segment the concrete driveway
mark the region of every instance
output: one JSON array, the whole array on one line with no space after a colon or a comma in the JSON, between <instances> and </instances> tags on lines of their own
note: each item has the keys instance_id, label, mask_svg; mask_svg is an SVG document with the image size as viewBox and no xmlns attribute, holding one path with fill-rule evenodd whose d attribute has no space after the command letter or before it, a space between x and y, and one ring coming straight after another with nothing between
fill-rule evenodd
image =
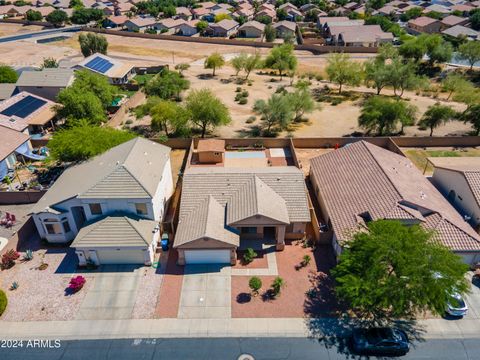
<instances>
[{"instance_id":1,"label":"concrete driveway","mask_svg":"<svg viewBox=\"0 0 480 360\"><path fill-rule=\"evenodd\" d=\"M231 318L231 267L222 265L187 265L185 267L179 309L178 314L178 318L224 318Z\"/></svg>"},{"instance_id":2,"label":"concrete driveway","mask_svg":"<svg viewBox=\"0 0 480 360\"><path fill-rule=\"evenodd\" d=\"M468 319L480 319L480 292L479 283L475 284L471 283L471 287L470 292L465 298L465 300L469 308L469 312L465 318ZM467 276L470 281L472 280L472 277L473 273L469 272Z\"/></svg>"},{"instance_id":3,"label":"concrete driveway","mask_svg":"<svg viewBox=\"0 0 480 360\"><path fill-rule=\"evenodd\" d=\"M80 307L76 320L97 320L130 319L135 302L141 273L141 267L126 265L107 265L100 267L96 273L87 274L94 277L94 285L88 292Z\"/></svg>"}]
</instances>

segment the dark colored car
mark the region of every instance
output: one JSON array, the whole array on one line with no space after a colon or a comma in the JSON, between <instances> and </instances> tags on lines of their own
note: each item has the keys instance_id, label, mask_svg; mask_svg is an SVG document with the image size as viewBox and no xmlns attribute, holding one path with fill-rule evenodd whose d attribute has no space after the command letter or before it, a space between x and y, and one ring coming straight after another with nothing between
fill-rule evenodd
<instances>
[{"instance_id":1,"label":"dark colored car","mask_svg":"<svg viewBox=\"0 0 480 360\"><path fill-rule=\"evenodd\" d=\"M161 245L162 251L168 251L169 249L169 238L168 233L163 233L161 239Z\"/></svg>"},{"instance_id":2,"label":"dark colored car","mask_svg":"<svg viewBox=\"0 0 480 360\"><path fill-rule=\"evenodd\" d=\"M406 333L398 329L392 328L369 328L367 329L355 329L352 336L352 350L356 353L360 354L381 355L405 355L409 350L409 341Z\"/></svg>"}]
</instances>

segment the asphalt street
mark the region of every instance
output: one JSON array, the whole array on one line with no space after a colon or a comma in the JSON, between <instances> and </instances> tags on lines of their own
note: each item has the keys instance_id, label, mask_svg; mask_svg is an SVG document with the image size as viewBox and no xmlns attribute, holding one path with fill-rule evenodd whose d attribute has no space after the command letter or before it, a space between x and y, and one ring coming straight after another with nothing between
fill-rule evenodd
<instances>
[{"instance_id":1,"label":"asphalt street","mask_svg":"<svg viewBox=\"0 0 480 360\"><path fill-rule=\"evenodd\" d=\"M56 343L53 338L50 344L31 343L23 342L23 347L12 348L4 347L4 343L0 343L0 360L81 360L85 359L92 360L125 360L129 359L142 360L165 359L172 360L176 359L185 360L234 360L238 359L247 360L284 360L297 359L301 360L320 359L356 359L360 358L349 353L348 349L341 344L331 343L327 344L318 340L302 338L198 338L186 339L141 339L107 340L63 341ZM471 360L480 358L480 339L436 339L416 342L409 353L401 359Z\"/></svg>"}]
</instances>

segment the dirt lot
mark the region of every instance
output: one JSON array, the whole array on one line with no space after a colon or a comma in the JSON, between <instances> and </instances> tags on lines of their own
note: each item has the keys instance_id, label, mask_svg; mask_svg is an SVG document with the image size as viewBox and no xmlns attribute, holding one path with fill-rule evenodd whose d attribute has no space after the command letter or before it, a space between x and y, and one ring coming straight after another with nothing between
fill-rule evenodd
<instances>
[{"instance_id":1,"label":"dirt lot","mask_svg":"<svg viewBox=\"0 0 480 360\"><path fill-rule=\"evenodd\" d=\"M203 58L215 51L222 53L227 59L242 51L250 53L257 51L265 55L270 49L256 49L249 47L166 41L156 41L148 39L131 39L119 36L107 35L110 55L133 63L138 66L151 64L166 63L172 65L184 62L191 63L191 68L184 73L191 82L191 88L196 89L208 87L230 108L232 123L216 130L212 135L224 137L235 137L258 136L259 118L253 124L245 124L248 118L255 115L251 109L256 99L267 99L280 86L286 86L289 91L290 78L279 81L277 76L251 74L252 86L243 85L242 89L249 91L248 104L240 105L234 101L237 85L233 82L234 70L228 66L218 70L214 79L208 76L211 72L203 69ZM360 111L359 101L346 101L336 106L323 103L312 113L306 116L308 121L295 127L290 133L284 132L279 136L312 137L344 136L360 130L357 121ZM0 44L3 62L17 66L40 65L44 57L53 57L57 59L64 59L66 63L74 64L82 59L76 35L69 39L48 44L37 44L32 40L24 40L13 43ZM312 71L324 75L324 70L327 63L327 55L316 56L306 52L295 52L299 60L299 72ZM465 134L471 127L460 122L451 122L436 129L434 134L440 136ZM419 108L419 118L427 107L436 103L436 99L420 96L408 91L403 97ZM428 130L420 130L415 126L405 128L405 134L411 136L428 136ZM356 54L351 57L360 63L372 56L367 54ZM314 80L311 88L322 87L328 83ZM463 105L451 102L447 103L458 110L464 109ZM372 92L375 90L359 86L355 91ZM393 93L387 88L383 93L388 95Z\"/></svg>"},{"instance_id":2,"label":"dirt lot","mask_svg":"<svg viewBox=\"0 0 480 360\"><path fill-rule=\"evenodd\" d=\"M32 25L10 24L4 23L0 23L0 36L6 36L20 34L30 32L38 31L43 29L43 27L41 26Z\"/></svg>"},{"instance_id":3,"label":"dirt lot","mask_svg":"<svg viewBox=\"0 0 480 360\"><path fill-rule=\"evenodd\" d=\"M255 317L264 318L279 317L330 316L334 314L337 309L332 292L332 282L328 275L328 271L334 263L333 255L330 247L319 247L313 253L311 248L304 248L298 243L287 244L284 251L276 253L279 276L283 278L286 284L281 293L276 299L271 299L264 296L275 277L271 276L259 276L263 284L259 297L249 297L250 291L248 284L250 277L246 276L232 276L232 318ZM304 255L309 255L312 259L309 265L297 271L296 266L300 263ZM313 288L311 298L305 293Z\"/></svg>"}]
</instances>

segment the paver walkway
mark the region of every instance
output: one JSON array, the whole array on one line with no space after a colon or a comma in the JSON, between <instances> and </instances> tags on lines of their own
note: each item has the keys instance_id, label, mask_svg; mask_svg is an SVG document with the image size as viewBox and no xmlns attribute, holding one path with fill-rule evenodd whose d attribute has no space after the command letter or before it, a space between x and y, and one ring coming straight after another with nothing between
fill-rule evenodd
<instances>
[{"instance_id":1,"label":"paver walkway","mask_svg":"<svg viewBox=\"0 0 480 360\"><path fill-rule=\"evenodd\" d=\"M94 274L94 285L88 292L80 307L76 320L103 320L126 319L131 318L132 313L135 302L141 272L137 269L131 267L118 265L116 266L104 266L100 268L100 272Z\"/></svg>"},{"instance_id":2,"label":"paver walkway","mask_svg":"<svg viewBox=\"0 0 480 360\"><path fill-rule=\"evenodd\" d=\"M187 265L185 267L179 309L178 314L178 318L183 319L226 319L231 317L231 270L230 266L211 265Z\"/></svg>"}]
</instances>

